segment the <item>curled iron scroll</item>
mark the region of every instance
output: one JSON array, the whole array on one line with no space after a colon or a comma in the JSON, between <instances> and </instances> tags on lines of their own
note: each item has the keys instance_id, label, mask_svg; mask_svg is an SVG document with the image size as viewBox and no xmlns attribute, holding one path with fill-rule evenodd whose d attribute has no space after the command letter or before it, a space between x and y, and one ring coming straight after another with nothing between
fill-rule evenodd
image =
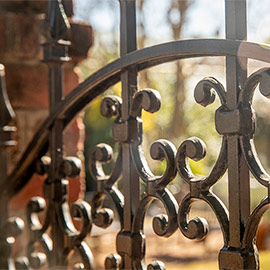
<instances>
[{"instance_id":1,"label":"curled iron scroll","mask_svg":"<svg viewBox=\"0 0 270 270\"><path fill-rule=\"evenodd\" d=\"M191 239L201 239L205 237L208 232L208 225L206 220L198 217L188 221L188 216L192 203L197 200L203 200L213 209L222 229L225 244L228 244L228 229L229 223L228 212L225 205L209 190L212 184L216 182L224 174L226 167L226 160L222 154L220 156L221 161L216 163L218 166L216 165L208 177L199 177L194 175L191 170L187 159L191 158L196 161L198 161L205 156L206 151L204 143L200 139L193 137L182 143L178 150L176 157L178 171L181 176L190 186L190 192L183 200L180 205L178 216L178 222L180 229L185 236ZM220 153L226 153L225 149ZM225 140L223 147L226 147ZM222 160L225 164L223 166Z\"/></svg>"},{"instance_id":2,"label":"curled iron scroll","mask_svg":"<svg viewBox=\"0 0 270 270\"><path fill-rule=\"evenodd\" d=\"M167 215L159 215L153 218L153 228L156 234L160 236L168 237L176 231L177 227L176 223L178 206L176 201L172 194L165 188L174 178L176 174L175 161L175 156L176 150L173 144L166 140L158 140L151 145L150 152L151 157L155 160L161 161L165 159L166 161L166 169L163 175L159 176L154 175L149 167L141 146L142 138L140 138L131 143L131 151L134 164L140 177L147 185L146 195L141 201L134 218L133 227L133 232L138 232L143 231L144 216L147 209L153 200L154 199L161 201L165 208ZM159 110L161 105L161 98L159 92L155 90L147 88L136 93L133 98L131 113L132 117L139 118L141 114L141 110L143 109L151 113L153 113Z\"/></svg>"},{"instance_id":3,"label":"curled iron scroll","mask_svg":"<svg viewBox=\"0 0 270 270\"><path fill-rule=\"evenodd\" d=\"M198 176L194 175L190 167L188 159L190 158L197 162L206 156L206 147L203 141L196 137L191 137L183 142L178 149L176 157L176 164L178 172L183 179L190 185L190 193L188 193L181 203L178 214L178 225L183 234L188 238L193 239L203 239L208 232L208 222L203 218L197 217L191 220L188 219L188 217L192 203L198 200L204 201L213 209L222 229L225 245L228 245L228 233L229 223L228 212L222 201L209 190L211 186L215 184L223 175L227 168L227 140L223 135L222 143L218 158L213 168L208 176ZM196 102L203 106L207 106L214 102L215 98L215 91L218 95L221 103L221 108L226 109L226 100L227 94L223 86L219 81L212 77L207 77L200 81L196 86L194 91L194 95Z\"/></svg>"},{"instance_id":4,"label":"curled iron scroll","mask_svg":"<svg viewBox=\"0 0 270 270\"><path fill-rule=\"evenodd\" d=\"M103 208L103 202L107 195L112 199L116 207L120 222L122 225L123 217L123 196L117 188L113 186L119 178L121 174L122 168L122 148L120 144L119 147L118 155L113 171L110 175L106 175L101 165L110 161L111 161L113 152L111 147L105 144L99 144L92 152L90 158L90 170L92 177L96 180L97 184L97 192L94 197L92 201L92 214L94 223L98 226L105 228L111 225L113 218L113 211L108 208Z\"/></svg>"},{"instance_id":5,"label":"curled iron scroll","mask_svg":"<svg viewBox=\"0 0 270 270\"><path fill-rule=\"evenodd\" d=\"M65 257L68 258L68 255L73 251L71 250L77 251L80 256L82 260L81 267L83 269L93 269L93 257L92 253L90 249L84 240L86 236L90 233L92 227L91 212L90 205L85 201L78 201L71 205L71 214L69 211L67 203L60 205L58 211L59 217L62 221L60 224L68 239L68 244L65 250ZM80 230L76 229L73 223L72 218L79 219L81 222Z\"/></svg>"},{"instance_id":6,"label":"curled iron scroll","mask_svg":"<svg viewBox=\"0 0 270 270\"><path fill-rule=\"evenodd\" d=\"M266 211L270 208L269 199L268 197L261 201L261 202L253 211L248 220L247 224L243 237L243 248L245 248L250 251L252 251L254 248L254 241L257 231L261 219Z\"/></svg>"},{"instance_id":7,"label":"curled iron scroll","mask_svg":"<svg viewBox=\"0 0 270 270\"><path fill-rule=\"evenodd\" d=\"M175 199L171 193L166 189L158 190L153 195L147 195L141 200L140 205L137 210L134 218L133 225L133 229L132 227L133 232L139 232L143 231L143 227L145 214L153 199L157 199L157 200L161 201L165 208L167 215L159 215L154 217L152 225L153 225L153 229L156 234L160 236L167 237L171 236L177 229L177 217L178 205Z\"/></svg>"},{"instance_id":8,"label":"curled iron scroll","mask_svg":"<svg viewBox=\"0 0 270 270\"><path fill-rule=\"evenodd\" d=\"M192 197L190 193L185 197L181 203L180 208L178 214L178 225L180 229L185 236L190 239L203 239L207 234L209 229L207 221L203 218L197 217L191 220L188 219L188 215L191 208L192 203L198 200L201 200L205 202L211 207L215 214L222 230L224 242L225 245L228 245L229 229L229 216L228 211L222 201L214 194L210 191L203 191L198 198Z\"/></svg>"},{"instance_id":9,"label":"curled iron scroll","mask_svg":"<svg viewBox=\"0 0 270 270\"><path fill-rule=\"evenodd\" d=\"M27 217L28 225L30 229L30 241L28 245L28 252L27 250L29 260L31 266L35 268L39 268L47 262L51 260L50 259L52 248L52 241L50 237L46 232L49 226L49 211L47 208L45 219L42 224L39 218L39 214L46 210L46 204L45 200L41 197L33 197L29 202L27 206ZM35 245L38 241L45 253L40 252L35 250Z\"/></svg>"},{"instance_id":10,"label":"curled iron scroll","mask_svg":"<svg viewBox=\"0 0 270 270\"><path fill-rule=\"evenodd\" d=\"M248 220L245 231L243 237L243 247L252 252L256 248L254 240L256 235L257 230L261 219L266 211L270 208L269 199L269 194L270 176L263 167L260 161L256 151L253 138L253 134L249 135L244 135L240 137L241 148L243 152L248 166L253 175L257 181L268 189L268 195L252 212ZM252 103L255 90L257 86L259 86L259 90L262 95L269 99L270 97L270 68L263 68L254 73L249 76L245 84L243 89L240 94L240 105L244 108L246 108L252 111Z\"/></svg>"},{"instance_id":11,"label":"curled iron scroll","mask_svg":"<svg viewBox=\"0 0 270 270\"><path fill-rule=\"evenodd\" d=\"M117 158L112 171L110 175L106 174L103 169L103 165L112 161L113 153L113 149L108 145L103 143L99 143L91 153L90 158L89 166L91 175L97 184L97 191L92 200L92 213L93 221L97 226L105 228L111 225L114 215L112 210L108 208L104 208L103 205L104 200L108 195L112 200L116 208L117 212L122 227L123 225L123 207L124 203L122 193L113 185L119 180L122 170L122 147L119 143ZM101 105L101 113L105 118L117 117L116 121L119 121L119 117L121 116L121 107L122 101L119 97L113 96L108 96L103 99Z\"/></svg>"},{"instance_id":12,"label":"curled iron scroll","mask_svg":"<svg viewBox=\"0 0 270 270\"><path fill-rule=\"evenodd\" d=\"M175 156L176 150L173 144L166 140L158 140L151 145L150 151L151 157L155 160L163 161L165 158L166 162L166 170L162 176L155 176L150 169L146 160L141 146L139 142L135 141L131 146L133 160L139 174L142 180L147 183L147 182L151 181L155 182L155 185L159 185L160 187L164 187L173 180L176 174L175 161Z\"/></svg>"},{"instance_id":13,"label":"curled iron scroll","mask_svg":"<svg viewBox=\"0 0 270 270\"><path fill-rule=\"evenodd\" d=\"M245 84L243 89L240 94L240 105L244 108L246 108L252 111L251 105L254 93L257 86L259 83L259 87L261 94L270 99L270 68L264 68L249 76ZM248 134L249 135L244 135L240 137L241 147L250 170L255 178L264 186L268 187L270 180L270 175L266 172L261 163L256 152L256 151L253 139L253 133L252 136Z\"/></svg>"},{"instance_id":14,"label":"curled iron scroll","mask_svg":"<svg viewBox=\"0 0 270 270\"><path fill-rule=\"evenodd\" d=\"M194 97L197 103L203 106L207 106L213 103L215 99L215 93L217 93L219 97L221 104L221 108L226 109L227 93L222 84L216 79L212 77L207 77L198 82L195 88L194 93ZM225 172L227 168L227 142L225 137L223 135L221 147L218 158L213 168L208 176L200 179L202 189L207 189L218 181L222 176ZM195 160L199 160L204 157L205 153L199 151L206 151L204 144L201 140L198 139L190 140L191 144L187 142L189 147L187 152L187 156ZM183 164L178 167L179 173L183 172L183 169L179 170L182 165L186 167L189 171L190 176L193 175L189 168L189 164ZM185 181L189 180L183 175L181 176L184 177ZM181 152L181 145L178 151ZM184 141L183 146L186 145ZM190 151L196 151L193 153Z\"/></svg>"},{"instance_id":15,"label":"curled iron scroll","mask_svg":"<svg viewBox=\"0 0 270 270\"><path fill-rule=\"evenodd\" d=\"M226 139L223 139L222 142L220 153L215 165L209 175L204 177L195 176L192 171L189 164L188 159L189 158L193 159L194 161L198 161L205 157L206 151L206 147L203 141L196 137L191 137L183 142L180 146L177 152L176 159L176 163L177 169L181 177L188 183L194 182L198 182L201 189L206 190L208 189L222 177L225 172L227 168L227 143Z\"/></svg>"},{"instance_id":16,"label":"curled iron scroll","mask_svg":"<svg viewBox=\"0 0 270 270\"><path fill-rule=\"evenodd\" d=\"M133 161L139 175L144 182L153 181L158 185L165 187L175 176L176 172L175 167L175 163L174 159L176 151L174 145L170 142L166 140L159 140L155 142L151 145L150 151L151 157L155 160L161 161L165 158L167 165L166 170L162 176L155 176L150 169L144 155L143 150L141 144L141 139L135 140L131 144L131 150ZM136 92L133 98L131 113L132 117L139 118L141 114L141 110L143 109L151 113L157 112L160 108L161 104L161 98L159 92L155 90L147 88L143 90Z\"/></svg>"}]
</instances>

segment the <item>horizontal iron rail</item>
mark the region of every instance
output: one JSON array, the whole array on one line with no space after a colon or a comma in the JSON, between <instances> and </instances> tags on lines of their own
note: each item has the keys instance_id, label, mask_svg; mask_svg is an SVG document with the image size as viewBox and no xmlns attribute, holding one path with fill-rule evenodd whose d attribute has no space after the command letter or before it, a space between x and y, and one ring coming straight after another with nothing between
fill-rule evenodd
<instances>
[{"instance_id":1,"label":"horizontal iron rail","mask_svg":"<svg viewBox=\"0 0 270 270\"><path fill-rule=\"evenodd\" d=\"M56 119L63 119L65 127L76 115L79 112L94 99L110 87L120 81L120 75L122 70L136 66L138 71L171 61L188 58L211 56L228 56L243 57L268 63L270 63L270 47L264 44L242 41L219 39L194 39L192 40L182 40L170 42L146 48L132 52L121 57L102 68L90 76L73 90L46 119L23 154L16 167L8 177L6 182L0 186L1 193L0 197L10 198L17 194L27 183L34 172L35 161L47 152L50 130Z\"/></svg>"}]
</instances>

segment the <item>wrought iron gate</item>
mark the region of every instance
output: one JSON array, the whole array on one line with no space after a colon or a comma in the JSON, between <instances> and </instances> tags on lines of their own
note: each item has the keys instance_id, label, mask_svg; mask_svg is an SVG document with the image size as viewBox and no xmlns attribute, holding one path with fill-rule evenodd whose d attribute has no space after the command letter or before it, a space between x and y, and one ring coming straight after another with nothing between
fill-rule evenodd
<instances>
[{"instance_id":1,"label":"wrought iron gate","mask_svg":"<svg viewBox=\"0 0 270 270\"><path fill-rule=\"evenodd\" d=\"M62 64L68 60L68 50L69 42L61 40L69 26L60 0L50 0L45 24L47 41L44 45L44 60L48 65L50 73L50 114L35 136L12 173L7 176L6 163L6 148L14 144L11 135L14 130L9 124L14 116L5 91L3 67L1 71L1 129L0 133L1 143L0 153L1 167L0 209L1 213L0 252L1 269L39 269L45 264L51 269L67 268L68 256L74 249L81 255L81 263L75 265L73 269L93 269L94 260L84 239L91 231L92 224L102 227L110 226L113 217L112 210L102 207L103 199L108 195L113 201L122 227L116 238L117 254L108 256L105 263L105 269L146 269L144 261L145 251L145 238L143 230L145 213L152 199L162 201L168 215L158 215L153 220L153 229L158 236L170 237L178 228L189 239L202 239L208 232L207 221L198 217L189 221L188 215L193 201L202 200L210 206L218 219L223 235L224 245L219 254L219 269L259 269L258 253L254 240L261 217L269 207L269 189L270 176L264 170L257 156L253 141L255 129L255 115L252 105L255 88L259 85L261 94L270 98L270 68L263 68L247 77L247 58L270 63L270 48L265 45L244 41L247 33L246 0L225 0L226 26L226 39L204 39L182 40L162 44L140 50L136 49L136 15L135 0L120 0L121 18L120 38L121 58L105 66L88 78L63 100L62 93ZM189 159L200 160L205 156L205 147L203 142L196 137L188 138L176 150L173 144L166 140L159 140L153 143L150 150L152 158L156 160L166 160L167 166L163 176L155 176L149 168L141 148L143 136L141 115L142 109L154 114L159 110L161 103L159 92L151 89L137 89L137 75L139 71L174 60L202 56L226 56L226 89L213 77L205 78L198 83L194 91L195 101L204 106L211 104L217 93L221 104L215 115L216 131L222 135L222 145L216 162L209 175L204 177L195 176L189 166ZM113 128L113 137L118 146L118 155L112 174L106 175L101 166L112 159L112 148L105 144L98 144L92 153L90 162L91 172L97 183L97 191L91 205L84 201L78 201L69 207L67 200L67 177L77 176L80 171L80 161L76 158L66 158L63 153L63 130L79 111L110 87L121 80L122 85L122 97L109 96L104 99L101 105L101 114L107 118L115 117ZM13 259L11 255L14 238L21 232L23 223L20 218L9 217L8 206L9 200L24 187L34 172L48 175L44 185L44 199L40 197L33 197L27 208L28 226L30 231L28 249L25 257ZM252 212L250 209L250 181L249 172L268 190L268 194ZM179 205L166 187L175 177L177 173L189 184L190 190ZM228 209L210 189L228 170L229 194ZM164 269L163 263L157 261L148 265L147 269ZM81 219L82 224L80 232L73 225L73 217ZM141 198L140 193L141 180L146 183L146 192ZM124 179L122 193L116 186L120 178ZM41 211L47 212L42 223L38 216ZM36 242L43 247L43 252L36 250ZM41 159L49 149L50 159Z\"/></svg>"}]
</instances>

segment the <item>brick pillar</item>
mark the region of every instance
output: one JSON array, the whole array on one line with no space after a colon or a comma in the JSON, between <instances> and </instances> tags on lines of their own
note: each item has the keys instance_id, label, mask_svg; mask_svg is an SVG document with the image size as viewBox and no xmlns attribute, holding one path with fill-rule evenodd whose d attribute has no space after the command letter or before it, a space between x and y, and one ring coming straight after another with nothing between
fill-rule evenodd
<instances>
[{"instance_id":1,"label":"brick pillar","mask_svg":"<svg viewBox=\"0 0 270 270\"><path fill-rule=\"evenodd\" d=\"M43 0L18 0L8 1L0 1L0 62L6 67L6 75L7 89L10 100L16 114L17 138L18 145L12 150L11 159L11 166L15 164L30 141L32 137L48 114L48 69L46 65L40 62L42 58L42 50L40 44L44 40L40 33L40 26L46 10L47 1ZM79 76L75 73L74 68L78 62L86 58L88 50L92 43L92 29L89 25L74 23L70 18L71 30L68 34L66 39L71 41L70 54L72 61L64 65L64 82L65 94L67 94L79 84ZM66 146L65 144L66 155L81 155L84 136L84 129L80 115L71 124L67 129L65 133ZM27 185L11 202L11 208L17 212L25 209L26 204L32 196L42 195L42 184L45 179L35 174ZM81 196L84 189L84 179L70 180L70 201L74 201ZM68 0L64 0L65 8L69 17L72 17L72 2Z\"/></svg>"}]
</instances>

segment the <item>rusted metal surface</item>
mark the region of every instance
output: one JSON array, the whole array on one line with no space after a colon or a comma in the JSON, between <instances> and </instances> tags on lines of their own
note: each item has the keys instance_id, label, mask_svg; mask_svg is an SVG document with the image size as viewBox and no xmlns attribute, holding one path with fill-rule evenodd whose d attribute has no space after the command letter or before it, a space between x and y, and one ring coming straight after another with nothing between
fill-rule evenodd
<instances>
[{"instance_id":1,"label":"rusted metal surface","mask_svg":"<svg viewBox=\"0 0 270 270\"><path fill-rule=\"evenodd\" d=\"M226 40L218 39L202 39L171 42L137 50L136 39L136 11L135 0L120 0L120 58L104 67L88 78L64 99L62 95L62 64L69 60L67 51L70 42L61 40L69 28L61 1L53 0L48 2L49 6L43 28L46 39L44 46L44 62L48 64L50 72L50 114L31 142L14 170L8 176L6 166L6 148L14 143L9 136L14 129L9 126L13 116L6 94L4 84L2 82L0 100L1 108L1 153L0 209L1 213L0 252L0 268L37 269L44 265L51 269L68 268L70 255L75 251L81 260L72 267L76 269L94 269L94 260L91 251L84 240L91 231L92 223L102 228L106 228L111 225L114 215L118 216L121 228L116 237L116 254L108 255L104 263L106 269L165 269L164 263L157 261L145 265L145 249L144 220L146 212L151 202L156 199L162 203L167 213L153 217L153 230L158 236L169 237L178 229L189 239L203 239L209 231L207 221L199 217L189 220L188 215L194 201L201 200L208 204L215 214L222 230L224 245L219 254L219 269L259 269L258 253L254 240L261 217L269 207L269 194L251 213L250 206L250 173L268 192L270 177L261 164L254 147L255 115L252 105L254 92L258 84L262 95L269 98L270 94L270 68L261 69L247 77L247 58L270 63L270 50L265 46L245 41L247 29L246 8L246 1L225 0L226 26ZM206 148L204 142L196 137L187 138L177 149L171 142L161 139L151 144L150 153L152 159L159 161L165 160L167 166L162 176L154 175L148 165L142 149L143 132L142 109L154 114L160 109L161 101L159 91L152 89L137 89L137 74L141 70L170 61L201 56L226 56L226 89L219 81L212 77L207 77L198 82L194 90L195 101L205 107L214 102L216 93L220 101L220 107L216 110L215 123L216 130L222 137L222 142L218 157L208 176L195 176L189 165L189 158L198 161L206 156ZM91 174L97 183L97 191L93 198L91 205L84 201L79 201L70 206L67 202L68 190L68 182L65 178L79 176L81 165L77 157L64 157L62 136L65 127L82 109L111 86L121 80L122 90L121 97L111 96L105 97L101 104L101 113L104 117L115 118L112 133L118 148L117 158L110 176L105 174L102 165L112 161L113 152L111 146L102 143L97 145L93 150L89 161ZM47 176L44 185L44 198L34 197L29 203L27 209L27 220L30 233L27 255L16 260L11 259L11 245L10 238L14 238L22 229L23 222L18 218L10 218L8 212L8 201L24 187L34 172ZM189 186L189 191L179 205L166 186L175 179L177 173ZM228 200L228 209L222 201L211 189L228 170L229 193ZM106 197L110 197L114 204L115 214L112 209L102 207ZM73 223L74 218L81 219L81 230L76 229ZM140 196L141 181L146 185L146 192ZM121 178L123 183L122 191L116 185ZM45 217L41 222L39 213L45 213ZM12 230L7 230L7 226L12 226ZM50 156L44 156L48 150ZM1 82L5 77L1 74Z\"/></svg>"}]
</instances>

